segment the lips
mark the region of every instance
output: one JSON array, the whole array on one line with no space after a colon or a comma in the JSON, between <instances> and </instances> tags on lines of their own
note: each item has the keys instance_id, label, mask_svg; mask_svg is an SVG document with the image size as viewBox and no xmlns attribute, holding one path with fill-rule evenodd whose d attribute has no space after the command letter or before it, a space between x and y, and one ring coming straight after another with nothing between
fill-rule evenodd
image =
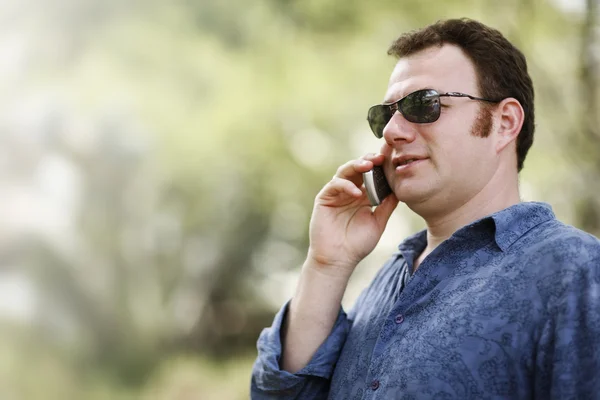
<instances>
[{"instance_id":1,"label":"lips","mask_svg":"<svg viewBox=\"0 0 600 400\"><path fill-rule=\"evenodd\" d=\"M427 159L427 157L416 155L401 155L403 156L398 156L393 158L392 161L394 168L408 165L416 161Z\"/></svg>"},{"instance_id":2,"label":"lips","mask_svg":"<svg viewBox=\"0 0 600 400\"><path fill-rule=\"evenodd\" d=\"M403 161L398 164L400 165L406 165L417 160L418 159L409 159L404 161Z\"/></svg>"}]
</instances>

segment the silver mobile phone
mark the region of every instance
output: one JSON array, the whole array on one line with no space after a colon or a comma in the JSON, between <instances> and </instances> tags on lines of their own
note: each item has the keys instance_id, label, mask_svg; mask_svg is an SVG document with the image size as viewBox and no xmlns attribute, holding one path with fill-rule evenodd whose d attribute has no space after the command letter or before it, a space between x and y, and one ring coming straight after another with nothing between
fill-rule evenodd
<instances>
[{"instance_id":1,"label":"silver mobile phone","mask_svg":"<svg viewBox=\"0 0 600 400\"><path fill-rule=\"evenodd\" d=\"M363 179L367 195L372 206L376 206L380 204L385 197L386 197L393 192L387 181L382 166L375 166L373 169L367 172L363 173Z\"/></svg>"}]
</instances>

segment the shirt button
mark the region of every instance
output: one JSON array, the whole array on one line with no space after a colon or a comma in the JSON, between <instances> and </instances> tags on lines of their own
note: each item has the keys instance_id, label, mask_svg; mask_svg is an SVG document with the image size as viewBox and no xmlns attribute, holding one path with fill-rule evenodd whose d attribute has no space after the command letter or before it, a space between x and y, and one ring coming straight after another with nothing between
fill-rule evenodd
<instances>
[{"instance_id":1,"label":"shirt button","mask_svg":"<svg viewBox=\"0 0 600 400\"><path fill-rule=\"evenodd\" d=\"M398 314L395 318L395 322L398 324L401 324L404 320L404 318L402 314Z\"/></svg>"},{"instance_id":2,"label":"shirt button","mask_svg":"<svg viewBox=\"0 0 600 400\"><path fill-rule=\"evenodd\" d=\"M373 380L371 383L370 388L374 391L378 389L380 385L380 384L379 380Z\"/></svg>"}]
</instances>

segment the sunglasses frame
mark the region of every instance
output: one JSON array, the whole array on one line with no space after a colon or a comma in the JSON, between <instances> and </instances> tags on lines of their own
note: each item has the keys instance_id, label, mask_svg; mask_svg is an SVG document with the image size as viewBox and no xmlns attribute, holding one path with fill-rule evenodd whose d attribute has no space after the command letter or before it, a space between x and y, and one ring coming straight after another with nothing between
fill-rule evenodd
<instances>
[{"instance_id":1,"label":"sunglasses frame","mask_svg":"<svg viewBox=\"0 0 600 400\"><path fill-rule=\"evenodd\" d=\"M374 108L388 107L392 111L390 114L390 118L383 127L385 128L395 113L398 112L409 122L420 124L431 123L436 122L439 118L441 114L441 108L438 108L435 119L422 122L409 120L402 110L402 103L410 96L420 92L431 92L435 94L432 97L442 98L440 97L449 97L468 98L472 100L493 103L497 103L503 100L495 100L478 97L459 92L447 92L441 93L434 89L419 89L409 94L394 102L375 105L369 108L367 120L372 131L377 138L383 138L383 128L379 134L374 128L371 120L369 116Z\"/></svg>"}]
</instances>

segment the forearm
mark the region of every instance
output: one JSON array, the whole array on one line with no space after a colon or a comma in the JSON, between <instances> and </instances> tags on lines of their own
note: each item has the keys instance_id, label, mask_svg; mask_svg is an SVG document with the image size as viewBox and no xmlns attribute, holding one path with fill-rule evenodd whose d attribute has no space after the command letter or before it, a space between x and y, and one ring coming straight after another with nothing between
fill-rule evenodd
<instances>
[{"instance_id":1,"label":"forearm","mask_svg":"<svg viewBox=\"0 0 600 400\"><path fill-rule=\"evenodd\" d=\"M331 269L325 268L308 259L303 266L296 292L290 304L284 327L283 338L283 356L281 362L281 368L287 372L296 373L308 364L319 347L324 342L331 332L339 313L343 296L347 286L350 275L349 273L332 273Z\"/></svg>"}]
</instances>

